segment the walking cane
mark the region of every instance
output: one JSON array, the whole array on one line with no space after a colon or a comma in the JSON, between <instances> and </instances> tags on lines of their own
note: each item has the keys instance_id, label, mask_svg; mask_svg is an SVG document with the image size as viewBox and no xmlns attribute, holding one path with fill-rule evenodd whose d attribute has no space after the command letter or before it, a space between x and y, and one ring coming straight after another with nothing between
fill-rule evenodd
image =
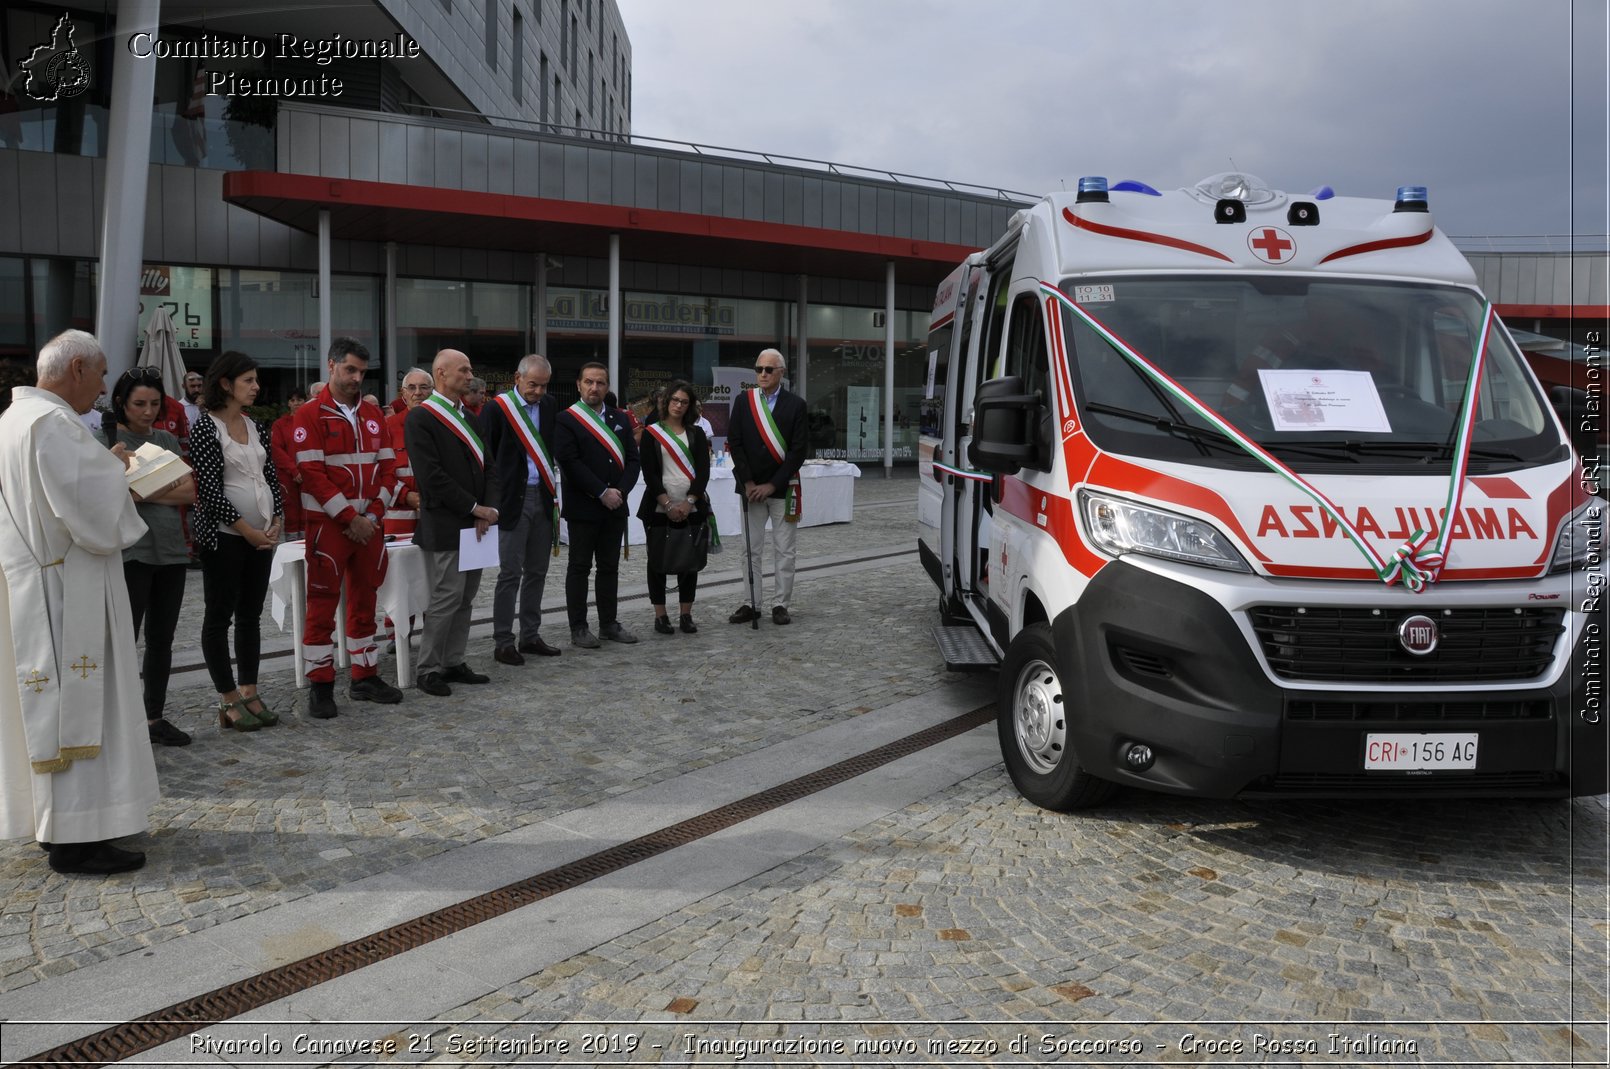
<instances>
[{"instance_id":1,"label":"walking cane","mask_svg":"<svg viewBox=\"0 0 1610 1069\"><path fill-rule=\"evenodd\" d=\"M742 522L745 545L745 569L749 586L749 601L752 615L751 620L752 630L758 630L759 610L758 611L756 587L758 580L756 573L758 569L754 564L751 552L751 539L749 525L749 499L744 495L742 514Z\"/></svg>"}]
</instances>

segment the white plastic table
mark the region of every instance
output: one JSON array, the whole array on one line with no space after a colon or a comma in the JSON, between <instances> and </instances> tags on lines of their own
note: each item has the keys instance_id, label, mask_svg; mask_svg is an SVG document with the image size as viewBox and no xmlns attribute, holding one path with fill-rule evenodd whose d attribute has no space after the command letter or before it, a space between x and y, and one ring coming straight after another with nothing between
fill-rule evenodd
<instances>
[{"instance_id":1,"label":"white plastic table","mask_svg":"<svg viewBox=\"0 0 1610 1069\"><path fill-rule=\"evenodd\" d=\"M403 688L412 685L411 649L408 642L407 620L422 613L428 601L429 591L422 552L411 542L387 542L387 575L377 593L376 617L378 625L382 617L389 616L397 627L396 643L397 685ZM292 633L294 673L298 690L307 688L302 641L306 607L305 544L301 539L282 543L275 550L269 581L271 615L283 631L289 624ZM345 596L336 611L334 638L337 663L343 669L351 664L345 641Z\"/></svg>"}]
</instances>

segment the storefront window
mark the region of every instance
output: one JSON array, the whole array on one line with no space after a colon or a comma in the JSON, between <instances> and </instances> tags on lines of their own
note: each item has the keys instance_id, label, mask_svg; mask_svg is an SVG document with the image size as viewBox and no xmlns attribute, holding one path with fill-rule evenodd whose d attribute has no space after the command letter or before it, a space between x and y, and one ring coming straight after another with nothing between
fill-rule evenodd
<instances>
[{"instance_id":1,"label":"storefront window","mask_svg":"<svg viewBox=\"0 0 1610 1069\"><path fill-rule=\"evenodd\" d=\"M263 392L259 402L272 405L283 401L293 387L323 380L326 371L324 356L319 350L319 302L314 296L318 275L300 272L218 269L217 349L204 353L185 352L186 363L202 369L219 351L241 350L259 363ZM379 324L381 280L368 276L334 275L332 279L332 334L356 337L372 354L364 389L388 400L391 391L381 385L381 350Z\"/></svg>"},{"instance_id":2,"label":"storefront window","mask_svg":"<svg viewBox=\"0 0 1610 1069\"><path fill-rule=\"evenodd\" d=\"M523 284L408 278L397 280L398 368L401 373L414 366L429 369L437 351L454 348L468 354L477 375L488 382L489 391L508 388L519 360L527 351L531 288Z\"/></svg>"},{"instance_id":3,"label":"storefront window","mask_svg":"<svg viewBox=\"0 0 1610 1069\"><path fill-rule=\"evenodd\" d=\"M25 276L26 261L19 257L0 257L0 357L15 360L29 361L34 355L29 344Z\"/></svg>"},{"instance_id":4,"label":"storefront window","mask_svg":"<svg viewBox=\"0 0 1610 1069\"><path fill-rule=\"evenodd\" d=\"M34 339L33 346L36 350L52 337L67 329L94 330L96 313L95 264L89 261L37 258L29 260L32 288Z\"/></svg>"}]
</instances>

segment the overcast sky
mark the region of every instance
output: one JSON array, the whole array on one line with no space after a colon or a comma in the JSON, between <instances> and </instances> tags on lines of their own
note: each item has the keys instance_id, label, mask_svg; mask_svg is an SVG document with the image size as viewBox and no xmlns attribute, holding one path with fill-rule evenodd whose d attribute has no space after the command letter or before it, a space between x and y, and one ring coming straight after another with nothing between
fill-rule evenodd
<instances>
[{"instance_id":1,"label":"overcast sky","mask_svg":"<svg viewBox=\"0 0 1610 1069\"><path fill-rule=\"evenodd\" d=\"M1033 0L1005 3L928 0L617 0L633 47L633 134L778 153L1038 193L1073 187L1081 174L1138 179L1167 190L1234 167L1295 193L1330 184L1339 194L1391 197L1399 184L1426 184L1438 224L1450 235L1602 235L1606 232L1606 17L1604 0Z\"/></svg>"}]
</instances>

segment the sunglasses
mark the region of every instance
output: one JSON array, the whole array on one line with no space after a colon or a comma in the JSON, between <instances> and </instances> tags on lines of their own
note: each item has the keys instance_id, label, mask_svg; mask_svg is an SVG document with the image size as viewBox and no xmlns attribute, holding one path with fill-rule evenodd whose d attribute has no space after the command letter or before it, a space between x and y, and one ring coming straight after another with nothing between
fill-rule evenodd
<instances>
[{"instance_id":1,"label":"sunglasses","mask_svg":"<svg viewBox=\"0 0 1610 1069\"><path fill-rule=\"evenodd\" d=\"M143 382L154 382L160 384L162 380L162 374L160 368L153 366L144 366L140 367L132 367L125 371L120 378L125 380Z\"/></svg>"},{"instance_id":2,"label":"sunglasses","mask_svg":"<svg viewBox=\"0 0 1610 1069\"><path fill-rule=\"evenodd\" d=\"M781 373L782 367L762 366L757 366L753 369L756 374L762 374Z\"/></svg>"}]
</instances>

